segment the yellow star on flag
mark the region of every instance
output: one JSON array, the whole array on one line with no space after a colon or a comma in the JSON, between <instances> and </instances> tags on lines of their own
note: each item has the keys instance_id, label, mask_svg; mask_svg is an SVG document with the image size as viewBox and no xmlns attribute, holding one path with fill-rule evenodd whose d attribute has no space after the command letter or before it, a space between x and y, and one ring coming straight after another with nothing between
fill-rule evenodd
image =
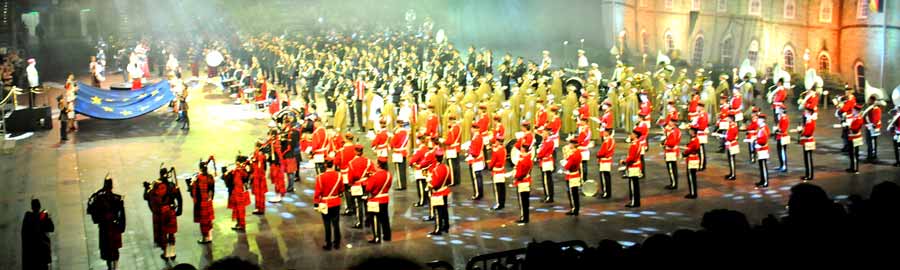
<instances>
[{"instance_id":1,"label":"yellow star on flag","mask_svg":"<svg viewBox=\"0 0 900 270\"><path fill-rule=\"evenodd\" d=\"M125 98L121 101L126 102L127 102L131 99L129 98Z\"/></svg>"},{"instance_id":2,"label":"yellow star on flag","mask_svg":"<svg viewBox=\"0 0 900 270\"><path fill-rule=\"evenodd\" d=\"M145 111L150 108L148 107L150 106L143 106L139 107L139 110L144 111Z\"/></svg>"},{"instance_id":3,"label":"yellow star on flag","mask_svg":"<svg viewBox=\"0 0 900 270\"><path fill-rule=\"evenodd\" d=\"M162 96L158 96L160 97L156 97L155 100L155 101L159 101L164 97Z\"/></svg>"},{"instance_id":4,"label":"yellow star on flag","mask_svg":"<svg viewBox=\"0 0 900 270\"><path fill-rule=\"evenodd\" d=\"M113 102L114 100L115 99L110 99L108 98L104 100L107 102Z\"/></svg>"},{"instance_id":5,"label":"yellow star on flag","mask_svg":"<svg viewBox=\"0 0 900 270\"><path fill-rule=\"evenodd\" d=\"M91 103L97 105L102 104L102 99L96 96L93 96L91 99Z\"/></svg>"},{"instance_id":6,"label":"yellow star on flag","mask_svg":"<svg viewBox=\"0 0 900 270\"><path fill-rule=\"evenodd\" d=\"M137 97L138 99L142 99L146 97L147 95L148 94L144 93L142 94Z\"/></svg>"},{"instance_id":7,"label":"yellow star on flag","mask_svg":"<svg viewBox=\"0 0 900 270\"><path fill-rule=\"evenodd\" d=\"M125 110L120 112L123 116L128 116L132 114L132 112L128 110Z\"/></svg>"},{"instance_id":8,"label":"yellow star on flag","mask_svg":"<svg viewBox=\"0 0 900 270\"><path fill-rule=\"evenodd\" d=\"M112 112L113 110L113 108L105 106L103 106L102 109L107 112Z\"/></svg>"},{"instance_id":9,"label":"yellow star on flag","mask_svg":"<svg viewBox=\"0 0 900 270\"><path fill-rule=\"evenodd\" d=\"M159 92L159 90L155 90L151 92L151 96L154 96L158 94Z\"/></svg>"}]
</instances>

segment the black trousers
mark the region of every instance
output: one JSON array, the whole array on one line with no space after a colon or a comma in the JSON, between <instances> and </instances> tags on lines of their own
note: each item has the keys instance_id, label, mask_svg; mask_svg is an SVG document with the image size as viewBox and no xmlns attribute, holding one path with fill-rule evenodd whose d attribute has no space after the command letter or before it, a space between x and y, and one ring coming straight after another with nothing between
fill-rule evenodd
<instances>
[{"instance_id":1,"label":"black trousers","mask_svg":"<svg viewBox=\"0 0 900 270\"><path fill-rule=\"evenodd\" d=\"M473 189L473 199L478 199L482 198L483 194L483 180L482 171L475 171L470 167L471 176Z\"/></svg>"},{"instance_id":2,"label":"black trousers","mask_svg":"<svg viewBox=\"0 0 900 270\"><path fill-rule=\"evenodd\" d=\"M425 179L416 179L417 189L417 193L418 197L416 205L421 206L425 205L427 192L426 193L427 184Z\"/></svg>"},{"instance_id":3,"label":"black trousers","mask_svg":"<svg viewBox=\"0 0 900 270\"><path fill-rule=\"evenodd\" d=\"M542 180L544 192L544 199L552 201L554 196L554 191L552 175L553 175L553 171L543 171L542 174Z\"/></svg>"},{"instance_id":4,"label":"black trousers","mask_svg":"<svg viewBox=\"0 0 900 270\"><path fill-rule=\"evenodd\" d=\"M812 153L814 151L808 150L804 150L804 160L805 176L808 180L812 180L814 176L813 162Z\"/></svg>"},{"instance_id":5,"label":"black trousers","mask_svg":"<svg viewBox=\"0 0 900 270\"><path fill-rule=\"evenodd\" d=\"M787 168L787 146L782 144L780 140L778 140L777 145L778 155L780 164L779 169L784 170L788 169Z\"/></svg>"},{"instance_id":6,"label":"black trousers","mask_svg":"<svg viewBox=\"0 0 900 270\"><path fill-rule=\"evenodd\" d=\"M899 142L896 140L894 140L893 144L895 159L895 165L900 165L900 142Z\"/></svg>"},{"instance_id":7,"label":"black trousers","mask_svg":"<svg viewBox=\"0 0 900 270\"><path fill-rule=\"evenodd\" d=\"M867 160L874 161L872 160L877 160L877 140L879 136L873 136L870 130L866 129L866 134L867 156Z\"/></svg>"},{"instance_id":8,"label":"black trousers","mask_svg":"<svg viewBox=\"0 0 900 270\"><path fill-rule=\"evenodd\" d=\"M448 166L450 167L451 173L450 185L452 186L456 186L459 182L460 173L459 166L459 158L449 158L448 161Z\"/></svg>"},{"instance_id":9,"label":"black trousers","mask_svg":"<svg viewBox=\"0 0 900 270\"><path fill-rule=\"evenodd\" d=\"M697 194L697 173L698 169L688 169L687 180L689 195L694 196L698 195Z\"/></svg>"},{"instance_id":10,"label":"black trousers","mask_svg":"<svg viewBox=\"0 0 900 270\"><path fill-rule=\"evenodd\" d=\"M343 196L345 205L346 205L344 213L346 214L355 213L353 212L358 209L356 209L355 196L351 196L350 191L350 185L348 184L342 184L344 185Z\"/></svg>"},{"instance_id":11,"label":"black trousers","mask_svg":"<svg viewBox=\"0 0 900 270\"><path fill-rule=\"evenodd\" d=\"M322 174L325 170L324 163L315 163L316 176L317 175Z\"/></svg>"},{"instance_id":12,"label":"black trousers","mask_svg":"<svg viewBox=\"0 0 900 270\"><path fill-rule=\"evenodd\" d=\"M493 184L494 188L495 196L497 204L496 206L498 209L506 207L505 206L506 192L506 188L505 183L500 182L502 183L495 183Z\"/></svg>"},{"instance_id":13,"label":"black trousers","mask_svg":"<svg viewBox=\"0 0 900 270\"><path fill-rule=\"evenodd\" d=\"M580 208L580 187L569 187L568 190L568 194L569 202L571 210L570 211L575 213L576 214L579 212Z\"/></svg>"},{"instance_id":14,"label":"black trousers","mask_svg":"<svg viewBox=\"0 0 900 270\"><path fill-rule=\"evenodd\" d=\"M396 165L398 177L399 181L397 181L397 188L398 190L402 190L406 189L407 185L407 164L405 156L402 161L403 162L397 163L393 163Z\"/></svg>"},{"instance_id":15,"label":"black trousers","mask_svg":"<svg viewBox=\"0 0 900 270\"><path fill-rule=\"evenodd\" d=\"M756 162L759 164L760 177L760 181L756 184L763 186L768 186L768 176L767 159L760 159Z\"/></svg>"},{"instance_id":16,"label":"black trousers","mask_svg":"<svg viewBox=\"0 0 900 270\"><path fill-rule=\"evenodd\" d=\"M700 144L700 153L699 151L700 159L700 166L699 171L704 171L706 168L706 163L707 163L705 147L706 144Z\"/></svg>"},{"instance_id":17,"label":"black trousers","mask_svg":"<svg viewBox=\"0 0 900 270\"><path fill-rule=\"evenodd\" d=\"M356 225L362 226L361 225L363 224L365 216L366 211L366 200L361 196L352 196L352 199L354 203L356 211L355 211L357 221Z\"/></svg>"},{"instance_id":18,"label":"black trousers","mask_svg":"<svg viewBox=\"0 0 900 270\"><path fill-rule=\"evenodd\" d=\"M852 146L850 141L849 138L849 130L847 127L843 127L842 130L841 136L843 143L843 147L841 148L845 150L843 151L847 151Z\"/></svg>"},{"instance_id":19,"label":"black trousers","mask_svg":"<svg viewBox=\"0 0 900 270\"><path fill-rule=\"evenodd\" d=\"M730 153L730 150L727 154L728 158L729 168L729 175L727 176L735 176L735 155Z\"/></svg>"},{"instance_id":20,"label":"black trousers","mask_svg":"<svg viewBox=\"0 0 900 270\"><path fill-rule=\"evenodd\" d=\"M629 187L629 193L630 203L628 203L632 206L640 206L640 189L639 178L637 177L628 177Z\"/></svg>"},{"instance_id":21,"label":"black trousers","mask_svg":"<svg viewBox=\"0 0 900 270\"><path fill-rule=\"evenodd\" d=\"M641 172L646 172L645 166L646 164L645 157L646 156L642 154L640 158L641 162ZM638 178L642 179L646 177L645 176L647 175L643 174Z\"/></svg>"},{"instance_id":22,"label":"black trousers","mask_svg":"<svg viewBox=\"0 0 900 270\"><path fill-rule=\"evenodd\" d=\"M748 155L751 163L754 161L756 156L755 145L754 143L748 143Z\"/></svg>"},{"instance_id":23,"label":"black trousers","mask_svg":"<svg viewBox=\"0 0 900 270\"><path fill-rule=\"evenodd\" d=\"M526 191L527 192L517 192L519 193L520 215L520 220L521 220L526 223L529 221L529 202L530 192Z\"/></svg>"},{"instance_id":24,"label":"black trousers","mask_svg":"<svg viewBox=\"0 0 900 270\"><path fill-rule=\"evenodd\" d=\"M62 120L60 122L60 140L67 140L67 133L68 125L68 121Z\"/></svg>"},{"instance_id":25,"label":"black trousers","mask_svg":"<svg viewBox=\"0 0 900 270\"><path fill-rule=\"evenodd\" d=\"M666 164L668 175L669 180L670 182L669 187L674 188L672 189L677 188L678 184L678 172L677 165L675 161L667 161Z\"/></svg>"},{"instance_id":26,"label":"black trousers","mask_svg":"<svg viewBox=\"0 0 900 270\"><path fill-rule=\"evenodd\" d=\"M390 241L391 237L390 216L388 212L388 203L379 203L379 210L377 213L373 212L367 212L368 218L372 223L372 227L373 237L376 241L381 240Z\"/></svg>"},{"instance_id":27,"label":"black trousers","mask_svg":"<svg viewBox=\"0 0 900 270\"><path fill-rule=\"evenodd\" d=\"M607 171L600 171L599 174L599 180L601 198L607 198L611 197L611 172Z\"/></svg>"},{"instance_id":28,"label":"black trousers","mask_svg":"<svg viewBox=\"0 0 900 270\"><path fill-rule=\"evenodd\" d=\"M581 169L580 167L581 171L582 183L586 182L588 179L587 180L588 172L588 161L586 160L582 160Z\"/></svg>"},{"instance_id":29,"label":"black trousers","mask_svg":"<svg viewBox=\"0 0 900 270\"><path fill-rule=\"evenodd\" d=\"M339 207L337 206L328 208L327 214L322 214L322 217L324 226L325 238L326 246L330 247L335 246L339 246L341 240Z\"/></svg>"},{"instance_id":30,"label":"black trousers","mask_svg":"<svg viewBox=\"0 0 900 270\"><path fill-rule=\"evenodd\" d=\"M435 212L437 216L435 219L435 227L434 232L449 232L449 214L447 202L447 196L442 196L441 199L443 203L440 205L436 205L433 207Z\"/></svg>"},{"instance_id":31,"label":"black trousers","mask_svg":"<svg viewBox=\"0 0 900 270\"><path fill-rule=\"evenodd\" d=\"M365 126L363 126L362 113L363 105L361 100L356 100L351 106L352 111L351 111L350 115L351 121L350 119L349 127L352 127L358 124L357 128L361 129Z\"/></svg>"},{"instance_id":32,"label":"black trousers","mask_svg":"<svg viewBox=\"0 0 900 270\"><path fill-rule=\"evenodd\" d=\"M859 158L859 146L852 146L850 147L849 156L850 166L849 170L853 172L858 172L859 170L858 160Z\"/></svg>"}]
</instances>

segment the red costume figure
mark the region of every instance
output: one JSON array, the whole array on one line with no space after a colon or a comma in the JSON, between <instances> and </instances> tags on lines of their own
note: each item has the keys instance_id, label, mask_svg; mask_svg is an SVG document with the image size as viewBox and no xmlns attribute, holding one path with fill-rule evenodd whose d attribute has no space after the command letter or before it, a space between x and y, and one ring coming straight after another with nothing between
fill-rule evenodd
<instances>
[{"instance_id":1,"label":"red costume figure","mask_svg":"<svg viewBox=\"0 0 900 270\"><path fill-rule=\"evenodd\" d=\"M452 124L447 132L446 132L443 143L445 145L444 154L444 158L448 159L448 166L450 167L451 173L450 185L455 186L458 182L460 177L459 170L459 158L458 156L461 150L460 145L460 135L461 129L459 124L456 120L456 116L452 115L449 118Z\"/></svg>"},{"instance_id":2,"label":"red costume figure","mask_svg":"<svg viewBox=\"0 0 900 270\"><path fill-rule=\"evenodd\" d=\"M770 135L770 131L765 121L766 115L762 113L756 115L759 127L757 133L754 137L755 141L754 147L758 161L760 170L760 181L755 185L758 187L768 187L768 172L767 163L769 156L769 150L768 139Z\"/></svg>"},{"instance_id":3,"label":"red costume figure","mask_svg":"<svg viewBox=\"0 0 900 270\"><path fill-rule=\"evenodd\" d=\"M775 90L772 97L772 106L777 118L779 114L783 114L786 107L784 103L787 97L787 93L786 88L782 86L782 82L778 81L778 86Z\"/></svg>"},{"instance_id":4,"label":"red costume figure","mask_svg":"<svg viewBox=\"0 0 900 270\"><path fill-rule=\"evenodd\" d=\"M539 161L542 175L542 181L544 193L543 203L550 203L554 201L553 174L555 167L554 153L556 149L552 136L548 136L550 130L543 130L544 136L545 137L536 156Z\"/></svg>"},{"instance_id":5,"label":"red costume figure","mask_svg":"<svg viewBox=\"0 0 900 270\"><path fill-rule=\"evenodd\" d=\"M194 222L199 224L202 237L197 243L205 244L211 242L211 233L214 217L214 213L213 203L215 180L208 172L208 162L201 161L199 166L200 172L191 183L190 188L190 194L193 199L194 207Z\"/></svg>"},{"instance_id":6,"label":"red costume figure","mask_svg":"<svg viewBox=\"0 0 900 270\"><path fill-rule=\"evenodd\" d=\"M880 135L882 126L882 110L877 99L874 95L870 95L868 101L867 113L864 115L865 121L865 128L866 138L865 140L867 148L867 155L866 160L869 162L877 162L877 152L878 145L877 140Z\"/></svg>"},{"instance_id":7,"label":"red costume figure","mask_svg":"<svg viewBox=\"0 0 900 270\"><path fill-rule=\"evenodd\" d=\"M852 110L852 114L848 116L847 120L850 123L848 127L848 140L852 143L849 149L850 168L846 170L848 172L858 174L859 168L858 163L859 153L858 155L859 148L863 143L862 129L864 125L864 116L859 115L859 111L862 106L857 106Z\"/></svg>"},{"instance_id":8,"label":"red costume figure","mask_svg":"<svg viewBox=\"0 0 900 270\"><path fill-rule=\"evenodd\" d=\"M587 118L583 118L579 123L579 133L577 139L577 152L579 152L581 156L580 160L581 164L580 174L582 177L582 182L587 181L587 173L588 163L590 155L590 150L592 138L591 129L587 122Z\"/></svg>"},{"instance_id":9,"label":"red costume figure","mask_svg":"<svg viewBox=\"0 0 900 270\"><path fill-rule=\"evenodd\" d=\"M789 128L789 118L786 114L782 113L783 114L778 114L777 119L778 123L775 131L776 133L776 146L780 164L779 168L776 170L783 172L787 172L787 147L790 143L790 135L788 134Z\"/></svg>"},{"instance_id":10,"label":"red costume figure","mask_svg":"<svg viewBox=\"0 0 900 270\"><path fill-rule=\"evenodd\" d=\"M252 156L250 165L251 167L251 191L254 197L254 201L255 209L252 213L256 215L264 215L266 199L265 194L268 191L266 177L266 158L261 149L263 143L257 142L257 146Z\"/></svg>"},{"instance_id":11,"label":"red costume figure","mask_svg":"<svg viewBox=\"0 0 900 270\"><path fill-rule=\"evenodd\" d=\"M675 122L677 121L679 116L678 111L674 104L674 100L670 100L667 106L666 107L666 113L664 117L660 118L657 122L657 124L661 127L665 128L668 124L670 122Z\"/></svg>"},{"instance_id":12,"label":"red costume figure","mask_svg":"<svg viewBox=\"0 0 900 270\"><path fill-rule=\"evenodd\" d=\"M366 209L365 200L361 197L364 195L366 182L369 175L375 171L376 165L368 159L363 156L363 146L359 144L354 146L354 152L355 156L348 162L348 172L347 177L350 184L349 188L350 198L352 198L353 202L347 202L355 205L357 221L353 228L361 228L363 223L366 211L363 209Z\"/></svg>"},{"instance_id":13,"label":"red costume figure","mask_svg":"<svg viewBox=\"0 0 900 270\"><path fill-rule=\"evenodd\" d=\"M665 129L665 139L663 143L665 162L667 169L668 177L670 181L669 185L664 188L671 190L677 189L678 185L678 174L677 163L679 150L679 146L681 141L681 132L674 122L669 122Z\"/></svg>"},{"instance_id":14,"label":"red costume figure","mask_svg":"<svg viewBox=\"0 0 900 270\"><path fill-rule=\"evenodd\" d=\"M97 224L99 231L98 239L101 259L107 261L108 269L117 269L119 257L119 250L122 246L122 234L126 227L126 220L123 197L121 195L113 193L112 179L107 177L104 181L103 188L91 195L87 205L87 213L91 216L93 223ZM37 255L33 250L23 248L22 252L32 256ZM31 242L50 244L46 242L23 239L24 246L26 241ZM49 221L49 217L46 212L41 212L40 218L45 218ZM35 229L48 229L33 225L28 227ZM29 269L33 269L23 261L23 268ZM23 224L23 229L27 228ZM47 249L49 252L49 245Z\"/></svg>"},{"instance_id":15,"label":"red costume figure","mask_svg":"<svg viewBox=\"0 0 900 270\"><path fill-rule=\"evenodd\" d=\"M744 119L743 113L742 98L739 90L735 90L731 98L729 103L730 107L728 113L729 115L734 116L734 121L739 122L743 121Z\"/></svg>"},{"instance_id":16,"label":"red costume figure","mask_svg":"<svg viewBox=\"0 0 900 270\"><path fill-rule=\"evenodd\" d=\"M612 132L614 129L614 117L611 109L611 104L609 101L605 101L602 105L603 113L600 119L600 123L599 127L600 131Z\"/></svg>"},{"instance_id":17,"label":"red costume figure","mask_svg":"<svg viewBox=\"0 0 900 270\"><path fill-rule=\"evenodd\" d=\"M497 204L491 208L494 210L499 210L505 208L505 200L506 194L505 179L506 175L505 166L507 154L506 150L503 146L502 140L493 141L491 160L489 166L491 169L492 180Z\"/></svg>"},{"instance_id":18,"label":"red costume figure","mask_svg":"<svg viewBox=\"0 0 900 270\"><path fill-rule=\"evenodd\" d=\"M569 142L570 153L566 160L563 168L565 172L565 179L568 184L568 195L571 210L565 214L568 215L578 215L580 207L579 201L580 197L579 189L580 189L582 180L584 177L582 172L585 167L581 162L587 162L582 160L582 153L580 149L580 143L579 139L571 139Z\"/></svg>"},{"instance_id":19,"label":"red costume figure","mask_svg":"<svg viewBox=\"0 0 900 270\"><path fill-rule=\"evenodd\" d=\"M392 162L396 164L397 172L399 178L397 190L405 190L407 185L406 175L407 163L406 159L408 154L409 132L407 123L401 120L397 121L398 126L392 138L391 137L390 143L392 150Z\"/></svg>"},{"instance_id":20,"label":"red costume figure","mask_svg":"<svg viewBox=\"0 0 900 270\"><path fill-rule=\"evenodd\" d=\"M246 182L248 179L248 173L245 167L247 163L239 158L237 167L231 171L230 175L226 175L226 184L230 187L228 204L228 208L232 209L232 220L236 220L236 225L231 229L241 231L245 230L246 222L245 223L246 211L246 206L249 205L249 194L246 190Z\"/></svg>"},{"instance_id":21,"label":"red costume figure","mask_svg":"<svg viewBox=\"0 0 900 270\"><path fill-rule=\"evenodd\" d=\"M708 133L709 117L705 109L705 104L701 102L697 104L699 105L697 115L690 123L690 128L696 130L697 137L700 144L699 160L699 171L704 171L706 167L706 161L705 146L708 142Z\"/></svg>"},{"instance_id":22,"label":"red costume figure","mask_svg":"<svg viewBox=\"0 0 900 270\"><path fill-rule=\"evenodd\" d=\"M697 198L698 193L697 182L697 172L700 168L701 158L700 159L701 151L701 145L698 135L699 130L695 129L691 129L690 133L691 135L691 139L683 153L686 158L687 168L688 173L687 175L689 192L684 198L693 199Z\"/></svg>"},{"instance_id":23,"label":"red costume figure","mask_svg":"<svg viewBox=\"0 0 900 270\"><path fill-rule=\"evenodd\" d=\"M325 128L321 125L321 121L317 119L315 125L316 126L314 131L312 134L311 146L312 156L313 156L312 160L315 165L317 174L324 172L324 164L325 158L328 153L328 141L326 132Z\"/></svg>"},{"instance_id":24,"label":"red costume figure","mask_svg":"<svg viewBox=\"0 0 900 270\"><path fill-rule=\"evenodd\" d=\"M144 199L147 200L152 213L154 240L155 244L165 252L160 256L165 260L175 260L175 234L177 231L177 216L180 216L182 212L182 203L181 194L177 184L168 180L170 170L164 168L160 170L160 178L152 183L145 182L145 188Z\"/></svg>"},{"instance_id":25,"label":"red costume figure","mask_svg":"<svg viewBox=\"0 0 900 270\"><path fill-rule=\"evenodd\" d=\"M341 181L344 187L344 195L346 206L342 214L345 215L351 215L357 213L363 209L357 209L356 204L350 199L352 195L350 194L349 171L349 166L350 162L356 155L355 147L352 143L353 136L350 132L345 134L346 142L342 145L335 145L336 151L334 155L334 165L339 172Z\"/></svg>"},{"instance_id":26,"label":"red costume figure","mask_svg":"<svg viewBox=\"0 0 900 270\"><path fill-rule=\"evenodd\" d=\"M484 140L479 136L472 136L469 147L467 160L470 168L473 190L474 193L471 199L476 200L481 199L483 195L482 193L483 189L483 180L482 171L485 167L485 160L483 148L484 146Z\"/></svg>"},{"instance_id":27,"label":"red costume figure","mask_svg":"<svg viewBox=\"0 0 900 270\"><path fill-rule=\"evenodd\" d=\"M611 197L611 174L613 159L615 148L615 143L610 133L602 131L601 130L600 135L601 144L597 153L599 175L601 192L601 198L607 199Z\"/></svg>"},{"instance_id":28,"label":"red costume figure","mask_svg":"<svg viewBox=\"0 0 900 270\"><path fill-rule=\"evenodd\" d=\"M504 142L505 138L505 126L502 125L502 119L499 115L495 115L493 119L494 119L495 123L495 128L493 131L493 135L490 141L490 143L492 143L498 141L502 143Z\"/></svg>"},{"instance_id":29,"label":"red costume figure","mask_svg":"<svg viewBox=\"0 0 900 270\"><path fill-rule=\"evenodd\" d=\"M734 120L734 115L728 117L728 128L725 135L725 144L727 149L727 153L729 165L729 170L730 174L724 177L727 180L736 180L735 167L735 156L740 153L740 146L738 142L738 132L739 132L737 124Z\"/></svg>"},{"instance_id":30,"label":"red costume figure","mask_svg":"<svg viewBox=\"0 0 900 270\"><path fill-rule=\"evenodd\" d=\"M559 148L559 131L561 128L561 120L557 113L559 111L559 107L556 105L551 105L550 109L554 114L552 115L552 119L545 127L548 131L549 137L551 137L555 148Z\"/></svg>"},{"instance_id":31,"label":"red costume figure","mask_svg":"<svg viewBox=\"0 0 900 270\"><path fill-rule=\"evenodd\" d=\"M281 164L284 151L282 150L281 141L276 138L272 140L270 147L272 152L269 156L268 163L269 161L269 177L275 188L276 197L269 201L277 203L281 201L286 192L285 173Z\"/></svg>"},{"instance_id":32,"label":"red costume figure","mask_svg":"<svg viewBox=\"0 0 900 270\"><path fill-rule=\"evenodd\" d=\"M334 165L331 159L327 158L324 164L326 170L317 177L313 197L313 202L316 206L316 210L322 214L326 242L322 249L328 250L340 248L341 233L340 232L339 212L341 203L341 193L344 192L339 173L334 170Z\"/></svg>"},{"instance_id":33,"label":"red costume figure","mask_svg":"<svg viewBox=\"0 0 900 270\"><path fill-rule=\"evenodd\" d=\"M804 157L805 174L802 180L810 181L814 178L813 164L812 153L815 149L816 145L814 135L815 130L816 126L816 120L814 119L808 118L806 122L800 129L800 135L799 144L803 147ZM809 113L813 113L813 110L809 108L805 109Z\"/></svg>"},{"instance_id":34,"label":"red costume figure","mask_svg":"<svg viewBox=\"0 0 900 270\"><path fill-rule=\"evenodd\" d=\"M418 199L414 206L415 207L421 207L425 205L427 183L426 182L426 175L425 171L429 165L425 160L425 155L429 152L431 147L427 143L421 142L419 147L410 158L409 164L414 168L414 176L417 186L417 191ZM424 136L419 138L420 140L424 138Z\"/></svg>"},{"instance_id":35,"label":"red costume figure","mask_svg":"<svg viewBox=\"0 0 900 270\"><path fill-rule=\"evenodd\" d=\"M540 103L540 107L538 110L537 116L535 120L534 126L537 131L543 130L547 127L545 127L548 123L548 115L547 110L543 107L542 102L541 100L538 100L539 105Z\"/></svg>"},{"instance_id":36,"label":"red costume figure","mask_svg":"<svg viewBox=\"0 0 900 270\"><path fill-rule=\"evenodd\" d=\"M386 123L384 120L381 120L381 128L375 136L371 142L370 146L374 150L378 164L382 163L387 164L389 157L389 134L388 130L384 127Z\"/></svg>"},{"instance_id":37,"label":"red costume figure","mask_svg":"<svg viewBox=\"0 0 900 270\"><path fill-rule=\"evenodd\" d=\"M641 141L637 138L640 134L637 132L633 132L630 136L631 142L626 159L621 161L621 164L626 166L626 176L629 181L629 185L630 203L625 206L629 208L640 207L640 193L639 178L644 174L641 157L642 147Z\"/></svg>"},{"instance_id":38,"label":"red costume figure","mask_svg":"<svg viewBox=\"0 0 900 270\"><path fill-rule=\"evenodd\" d=\"M749 150L748 152L751 164L756 162L756 154L754 142L758 133L759 129L761 128L758 119L758 110L755 106L750 117L750 123L747 124L745 134L745 142L747 142Z\"/></svg>"},{"instance_id":39,"label":"red costume figure","mask_svg":"<svg viewBox=\"0 0 900 270\"><path fill-rule=\"evenodd\" d=\"M432 167L430 175L431 179L429 185L432 192L430 202L431 206L433 207L437 217L435 219L435 229L430 234L435 235L439 235L442 233L449 233L449 223L448 198L451 192L450 187L450 183L451 173L448 167L442 163L444 154L442 150L434 154L438 165Z\"/></svg>"},{"instance_id":40,"label":"red costume figure","mask_svg":"<svg viewBox=\"0 0 900 270\"><path fill-rule=\"evenodd\" d=\"M700 95L695 92L691 95L691 99L688 106L688 119L689 121L693 121L699 116L698 107L702 106L698 104L701 104Z\"/></svg>"},{"instance_id":41,"label":"red costume figure","mask_svg":"<svg viewBox=\"0 0 900 270\"><path fill-rule=\"evenodd\" d=\"M439 127L440 125L439 118L436 113L432 113L428 118L426 123L426 127L425 134L429 139L434 138L438 138L439 136ZM429 110L433 109L430 104L429 106Z\"/></svg>"},{"instance_id":42,"label":"red costume figure","mask_svg":"<svg viewBox=\"0 0 900 270\"><path fill-rule=\"evenodd\" d=\"M478 132L483 140L483 144L489 144L491 137L491 115L487 111L487 107L482 104L479 108L482 112L480 117L477 122L478 128Z\"/></svg>"},{"instance_id":43,"label":"red costume figure","mask_svg":"<svg viewBox=\"0 0 900 270\"><path fill-rule=\"evenodd\" d=\"M391 230L388 209L390 199L389 194L392 178L391 174L387 169L387 163L379 163L378 167L372 168L371 176L368 177L365 184L366 192L369 196L367 202L368 215L370 220L372 220L373 238L369 243L378 243L381 241L391 241Z\"/></svg>"},{"instance_id":44,"label":"red costume figure","mask_svg":"<svg viewBox=\"0 0 900 270\"><path fill-rule=\"evenodd\" d=\"M519 193L520 213L520 217L517 223L524 224L529 222L529 206L530 188L532 180L531 176L531 172L533 165L532 157L530 153L530 145L526 145L520 150L523 154L515 166L514 184L517 188L517 192Z\"/></svg>"}]
</instances>

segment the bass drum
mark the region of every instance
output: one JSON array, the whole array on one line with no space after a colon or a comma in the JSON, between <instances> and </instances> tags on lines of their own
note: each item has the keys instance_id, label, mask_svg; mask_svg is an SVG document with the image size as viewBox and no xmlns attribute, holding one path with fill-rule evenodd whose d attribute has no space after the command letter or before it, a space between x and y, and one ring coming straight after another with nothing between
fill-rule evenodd
<instances>
[{"instance_id":1,"label":"bass drum","mask_svg":"<svg viewBox=\"0 0 900 270\"><path fill-rule=\"evenodd\" d=\"M599 185L595 180L591 179L585 181L582 185L581 190L583 195L587 197L595 197L599 191Z\"/></svg>"}]
</instances>

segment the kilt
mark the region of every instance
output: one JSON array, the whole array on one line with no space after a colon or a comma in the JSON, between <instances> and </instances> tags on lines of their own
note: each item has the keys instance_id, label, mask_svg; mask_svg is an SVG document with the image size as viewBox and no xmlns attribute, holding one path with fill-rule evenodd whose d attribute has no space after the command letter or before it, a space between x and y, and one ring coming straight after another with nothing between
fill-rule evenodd
<instances>
[{"instance_id":1,"label":"kilt","mask_svg":"<svg viewBox=\"0 0 900 270\"><path fill-rule=\"evenodd\" d=\"M284 172L290 174L297 172L297 163L296 158L284 158L282 163L284 167Z\"/></svg>"},{"instance_id":2,"label":"kilt","mask_svg":"<svg viewBox=\"0 0 900 270\"><path fill-rule=\"evenodd\" d=\"M249 205L249 195L246 191L240 190L241 191L234 190L229 198L228 208L232 209L239 208L243 208Z\"/></svg>"},{"instance_id":3,"label":"kilt","mask_svg":"<svg viewBox=\"0 0 900 270\"><path fill-rule=\"evenodd\" d=\"M246 209L242 207L241 208L237 208L232 210L232 220L236 220L240 222L238 223L242 223L246 215Z\"/></svg>"},{"instance_id":4,"label":"kilt","mask_svg":"<svg viewBox=\"0 0 900 270\"><path fill-rule=\"evenodd\" d=\"M214 210L212 201L202 201L204 202L199 202L199 206L195 208L194 215L194 222L203 224L206 223L211 223L214 219Z\"/></svg>"},{"instance_id":5,"label":"kilt","mask_svg":"<svg viewBox=\"0 0 900 270\"><path fill-rule=\"evenodd\" d=\"M152 216L154 240L159 247L164 247L169 243L167 235L177 233L177 217L174 209L168 206L162 206L159 210L154 212Z\"/></svg>"},{"instance_id":6,"label":"kilt","mask_svg":"<svg viewBox=\"0 0 900 270\"><path fill-rule=\"evenodd\" d=\"M286 192L285 181L285 177L284 173L279 165L274 164L270 166L270 178L275 187L275 192L279 194L285 194Z\"/></svg>"},{"instance_id":7,"label":"kilt","mask_svg":"<svg viewBox=\"0 0 900 270\"><path fill-rule=\"evenodd\" d=\"M122 246L122 240L120 228L114 224L110 223L108 224L103 224L99 226L99 245L101 257L104 260L119 260L119 250Z\"/></svg>"},{"instance_id":8,"label":"kilt","mask_svg":"<svg viewBox=\"0 0 900 270\"><path fill-rule=\"evenodd\" d=\"M267 191L267 187L266 178L265 172L257 172L259 173L254 173L252 177L253 179L251 187L252 189L253 194L257 196L264 196Z\"/></svg>"}]
</instances>

